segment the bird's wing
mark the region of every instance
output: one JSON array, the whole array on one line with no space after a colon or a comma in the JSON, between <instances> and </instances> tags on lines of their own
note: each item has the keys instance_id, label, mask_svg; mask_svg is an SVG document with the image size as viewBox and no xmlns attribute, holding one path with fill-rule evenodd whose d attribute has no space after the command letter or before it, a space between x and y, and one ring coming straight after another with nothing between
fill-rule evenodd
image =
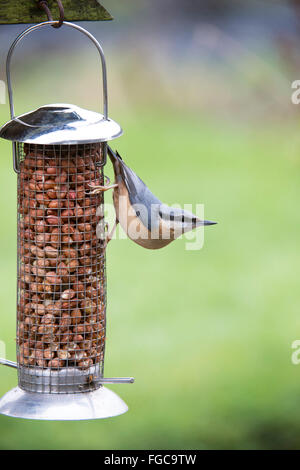
<instances>
[{"instance_id":1,"label":"bird's wing","mask_svg":"<svg viewBox=\"0 0 300 470\"><path fill-rule=\"evenodd\" d=\"M162 204L160 200L153 194L142 180L138 177L134 171L129 168L121 159L121 169L124 182L128 191L130 202L136 209L137 215L145 226L151 231L151 228L156 226L155 221L151 217L154 206L158 207ZM156 213L158 211L153 211Z\"/></svg>"},{"instance_id":2,"label":"bird's wing","mask_svg":"<svg viewBox=\"0 0 300 470\"><path fill-rule=\"evenodd\" d=\"M154 204L157 207L161 206L162 202L153 194L142 180L138 177L134 171L125 164L123 160L117 152L115 154L108 145L108 150L111 158L118 159L120 166L121 175L129 195L130 202L134 207L139 218L146 228L147 227L150 231L152 227L156 227L156 220L151 221L151 209Z\"/></svg>"}]
</instances>

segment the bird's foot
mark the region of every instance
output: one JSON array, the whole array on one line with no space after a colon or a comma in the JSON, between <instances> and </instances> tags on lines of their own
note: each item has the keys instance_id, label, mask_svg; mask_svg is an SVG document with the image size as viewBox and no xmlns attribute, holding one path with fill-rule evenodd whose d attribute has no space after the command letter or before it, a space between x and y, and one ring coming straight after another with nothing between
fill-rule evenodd
<instances>
[{"instance_id":1,"label":"bird's foot","mask_svg":"<svg viewBox=\"0 0 300 470\"><path fill-rule=\"evenodd\" d=\"M116 218L114 225L112 229L106 237L106 238L103 245L103 249L105 250L108 244L112 239L116 229L119 222ZM109 230L109 227L107 223L106 222L107 230Z\"/></svg>"},{"instance_id":2,"label":"bird's foot","mask_svg":"<svg viewBox=\"0 0 300 470\"><path fill-rule=\"evenodd\" d=\"M104 192L117 187L119 186L116 184L112 184L114 185L102 186L93 186L93 192L92 190L89 194L93 195L98 194L101 192Z\"/></svg>"},{"instance_id":3,"label":"bird's foot","mask_svg":"<svg viewBox=\"0 0 300 470\"><path fill-rule=\"evenodd\" d=\"M88 185L92 190L89 194L93 195L101 193L114 188L118 187L118 184L110 184L110 179L106 176L105 175L105 180L106 184L104 185L94 185L90 184Z\"/></svg>"}]
</instances>

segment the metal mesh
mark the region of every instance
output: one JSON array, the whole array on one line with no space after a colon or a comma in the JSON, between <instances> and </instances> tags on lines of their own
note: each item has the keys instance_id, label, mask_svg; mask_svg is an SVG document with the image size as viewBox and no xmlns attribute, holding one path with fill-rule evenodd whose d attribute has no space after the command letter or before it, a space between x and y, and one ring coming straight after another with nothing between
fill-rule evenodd
<instances>
[{"instance_id":1,"label":"metal mesh","mask_svg":"<svg viewBox=\"0 0 300 470\"><path fill-rule=\"evenodd\" d=\"M17 354L19 369L19 387L29 391L52 393L80 392L98 388L96 378L103 377L106 313L106 288L105 255L102 241L96 238L97 223L103 223L103 194L92 195L90 186L104 184L103 168L106 158L106 144L44 146L18 144L17 156L20 172L18 178L18 271L17 302Z\"/></svg>"}]
</instances>

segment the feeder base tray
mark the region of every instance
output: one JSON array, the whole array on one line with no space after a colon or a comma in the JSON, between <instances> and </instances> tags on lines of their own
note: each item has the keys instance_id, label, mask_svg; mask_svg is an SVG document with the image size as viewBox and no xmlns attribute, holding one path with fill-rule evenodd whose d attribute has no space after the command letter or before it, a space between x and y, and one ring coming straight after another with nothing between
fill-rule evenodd
<instances>
[{"instance_id":1,"label":"feeder base tray","mask_svg":"<svg viewBox=\"0 0 300 470\"><path fill-rule=\"evenodd\" d=\"M0 414L17 418L41 420L83 420L100 419L112 417L122 414L128 411L128 407L120 397L112 391L102 386L93 392L57 394L27 392L17 387L5 394L0 400Z\"/></svg>"}]
</instances>

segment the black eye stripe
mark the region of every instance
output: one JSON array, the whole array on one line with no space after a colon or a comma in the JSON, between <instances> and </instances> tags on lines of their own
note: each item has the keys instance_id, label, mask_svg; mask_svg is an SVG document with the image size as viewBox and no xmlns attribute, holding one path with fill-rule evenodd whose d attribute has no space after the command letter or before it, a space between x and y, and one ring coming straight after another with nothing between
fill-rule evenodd
<instances>
[{"instance_id":1,"label":"black eye stripe","mask_svg":"<svg viewBox=\"0 0 300 470\"><path fill-rule=\"evenodd\" d=\"M186 219L186 215L185 214L179 215L178 214L177 219L174 212L170 212L168 216L167 214L163 215L163 214L160 210L159 212L159 216L164 219L167 220L173 221L177 220L178 221L185 222L189 219ZM193 223L196 223L198 219L194 218L192 220Z\"/></svg>"}]
</instances>

